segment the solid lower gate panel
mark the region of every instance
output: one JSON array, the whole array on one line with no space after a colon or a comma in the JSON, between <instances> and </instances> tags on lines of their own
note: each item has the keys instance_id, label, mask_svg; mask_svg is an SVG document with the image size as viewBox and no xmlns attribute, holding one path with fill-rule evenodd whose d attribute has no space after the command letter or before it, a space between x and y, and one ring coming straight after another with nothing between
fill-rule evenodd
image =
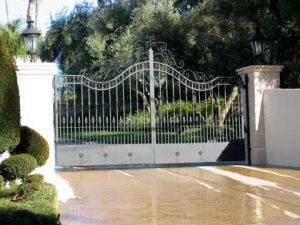
<instances>
[{"instance_id":1,"label":"solid lower gate panel","mask_svg":"<svg viewBox=\"0 0 300 225\"><path fill-rule=\"evenodd\" d=\"M154 164L153 144L133 145L111 145L91 144L89 145L57 145L56 162L57 166L67 167L78 166L104 166L119 165L142 164Z\"/></svg>"},{"instance_id":2,"label":"solid lower gate panel","mask_svg":"<svg viewBox=\"0 0 300 225\"><path fill-rule=\"evenodd\" d=\"M188 144L157 144L155 147L155 164L168 164L197 163L212 162L216 162L228 144L229 143L210 143Z\"/></svg>"},{"instance_id":3,"label":"solid lower gate panel","mask_svg":"<svg viewBox=\"0 0 300 225\"><path fill-rule=\"evenodd\" d=\"M126 165L140 165L171 164L216 162L224 150L228 146L228 142L223 142L221 143L211 143L189 144L155 144L155 151L152 144L140 145L101 145L97 144L85 145L57 145L57 166L65 167L84 166L103 166Z\"/></svg>"}]
</instances>

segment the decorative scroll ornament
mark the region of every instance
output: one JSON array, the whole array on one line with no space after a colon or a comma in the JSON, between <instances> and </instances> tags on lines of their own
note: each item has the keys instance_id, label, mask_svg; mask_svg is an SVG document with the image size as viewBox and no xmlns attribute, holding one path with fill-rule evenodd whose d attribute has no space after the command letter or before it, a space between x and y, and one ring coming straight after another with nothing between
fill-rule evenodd
<instances>
[{"instance_id":1,"label":"decorative scroll ornament","mask_svg":"<svg viewBox=\"0 0 300 225\"><path fill-rule=\"evenodd\" d=\"M166 43L157 41L155 39L153 36L146 36L146 40L135 42L131 51L131 56L122 63L122 65L116 63L115 59L106 57L104 60L103 66L100 68L99 72L92 75L85 75L86 71L82 71L82 75L85 76L94 81L98 81L102 82L111 80L118 76L129 67L134 64L144 62L149 62L149 50L152 49L154 53L154 62L160 62L169 65L175 69L185 77L198 82L205 82L210 80L214 78L213 74L208 76L201 72L195 72L189 69L184 69L184 62L182 61L176 62L175 58L172 52L168 48Z\"/></svg>"}]
</instances>

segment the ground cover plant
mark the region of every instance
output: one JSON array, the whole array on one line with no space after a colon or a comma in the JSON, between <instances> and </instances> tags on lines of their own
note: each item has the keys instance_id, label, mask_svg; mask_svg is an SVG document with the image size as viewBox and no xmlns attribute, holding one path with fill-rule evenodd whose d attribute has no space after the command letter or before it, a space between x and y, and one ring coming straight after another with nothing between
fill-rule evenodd
<instances>
[{"instance_id":1,"label":"ground cover plant","mask_svg":"<svg viewBox=\"0 0 300 225\"><path fill-rule=\"evenodd\" d=\"M7 225L46 225L51 224L55 225L56 223L58 212L56 191L54 186L50 184L43 183L40 191L34 195L29 196L26 200L18 201L12 201L11 197L19 193L17 185L14 185L9 189L2 190L0 194L0 224Z\"/></svg>"}]
</instances>

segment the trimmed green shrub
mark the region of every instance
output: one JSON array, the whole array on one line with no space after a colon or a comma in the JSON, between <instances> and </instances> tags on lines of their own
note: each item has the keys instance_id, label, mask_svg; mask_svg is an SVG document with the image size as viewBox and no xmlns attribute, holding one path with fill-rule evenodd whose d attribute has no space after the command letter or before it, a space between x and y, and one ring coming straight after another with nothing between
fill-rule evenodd
<instances>
[{"instance_id":1,"label":"trimmed green shrub","mask_svg":"<svg viewBox=\"0 0 300 225\"><path fill-rule=\"evenodd\" d=\"M23 183L20 185L19 184L18 191L19 195L22 196L26 197L37 193L41 190L43 186L44 180L43 176L39 174L34 174L36 175L31 175L23 179Z\"/></svg>"},{"instance_id":2,"label":"trimmed green shrub","mask_svg":"<svg viewBox=\"0 0 300 225\"><path fill-rule=\"evenodd\" d=\"M24 184L25 183L31 183L35 182L42 183L44 182L44 176L40 174L33 174L35 175L31 175L27 177L26 177L22 180Z\"/></svg>"},{"instance_id":3,"label":"trimmed green shrub","mask_svg":"<svg viewBox=\"0 0 300 225\"><path fill-rule=\"evenodd\" d=\"M0 191L4 186L4 180L3 176L0 175Z\"/></svg>"},{"instance_id":4,"label":"trimmed green shrub","mask_svg":"<svg viewBox=\"0 0 300 225\"><path fill-rule=\"evenodd\" d=\"M19 144L12 153L14 156L14 154L27 153L33 156L36 160L39 166L41 166L45 164L49 156L49 146L46 140L38 133L34 130L28 127L22 125L21 130L21 140Z\"/></svg>"},{"instance_id":5,"label":"trimmed green shrub","mask_svg":"<svg viewBox=\"0 0 300 225\"><path fill-rule=\"evenodd\" d=\"M26 177L37 167L37 163L34 157L29 154L21 154L13 156L3 161L0 167L0 169L5 180L13 180L17 178L21 178L21 179Z\"/></svg>"},{"instance_id":6,"label":"trimmed green shrub","mask_svg":"<svg viewBox=\"0 0 300 225\"><path fill-rule=\"evenodd\" d=\"M18 192L20 196L26 197L36 194L42 189L43 185L43 183L34 182L32 183L26 183L20 184L18 188Z\"/></svg>"},{"instance_id":7,"label":"trimmed green shrub","mask_svg":"<svg viewBox=\"0 0 300 225\"><path fill-rule=\"evenodd\" d=\"M12 56L11 55L6 44L0 36L0 154L7 150L11 150L15 148L19 144L20 140L20 110L19 93L16 74Z\"/></svg>"}]
</instances>

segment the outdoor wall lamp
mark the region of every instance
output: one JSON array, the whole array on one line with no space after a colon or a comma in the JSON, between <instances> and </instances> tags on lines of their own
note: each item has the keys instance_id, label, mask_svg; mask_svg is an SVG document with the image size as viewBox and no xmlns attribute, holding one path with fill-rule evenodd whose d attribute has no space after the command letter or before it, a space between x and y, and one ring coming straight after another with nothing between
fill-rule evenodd
<instances>
[{"instance_id":1,"label":"outdoor wall lamp","mask_svg":"<svg viewBox=\"0 0 300 225\"><path fill-rule=\"evenodd\" d=\"M252 48L256 62L256 64L263 64L264 60L264 55L266 39L263 35L260 30L260 27L257 25L256 24L255 30L256 30L254 34L250 39Z\"/></svg>"},{"instance_id":2,"label":"outdoor wall lamp","mask_svg":"<svg viewBox=\"0 0 300 225\"><path fill-rule=\"evenodd\" d=\"M25 44L27 51L30 56L30 62L36 62L36 57L38 46L38 39L41 34L38 30L35 29L33 25L34 21L30 20L31 21L27 21L28 25L26 29L22 34L22 35L24 38Z\"/></svg>"}]
</instances>

